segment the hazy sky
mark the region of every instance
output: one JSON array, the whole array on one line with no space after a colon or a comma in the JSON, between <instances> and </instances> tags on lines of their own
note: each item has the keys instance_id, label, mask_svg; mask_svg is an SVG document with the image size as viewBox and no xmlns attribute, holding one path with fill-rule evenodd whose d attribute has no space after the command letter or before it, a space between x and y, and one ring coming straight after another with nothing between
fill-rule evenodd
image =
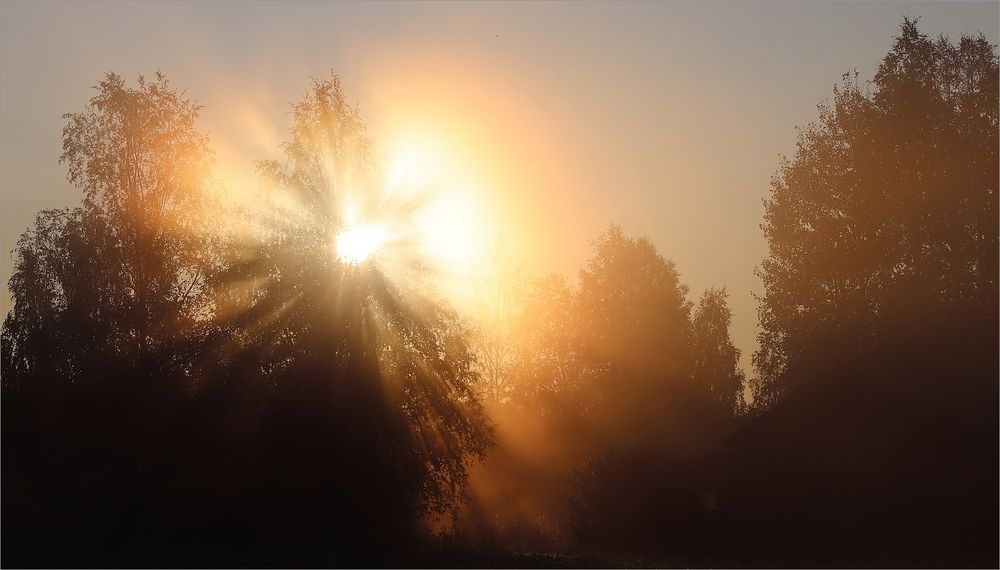
<instances>
[{"instance_id":1,"label":"hazy sky","mask_svg":"<svg viewBox=\"0 0 1000 570\"><path fill-rule=\"evenodd\" d=\"M695 300L708 285L727 285L734 311L734 336L747 364L754 345L756 307L750 292L761 289L752 271L767 252L759 227L763 201L780 156L794 150L795 126L809 122L842 74L855 68L865 80L889 48L903 16L919 17L921 30L932 35L980 31L997 43L998 2L567 2L505 3L139 2L3 2L0 6L0 181L4 283L10 275L9 252L39 209L77 205L81 195L65 181L65 168L60 165L62 114L82 110L102 74L112 70L130 79L159 70L205 106L200 124L216 148L221 179L230 187L252 186L251 160L276 157L288 125L287 105L301 95L311 77L337 72L387 155L397 146L425 140L441 164L456 172L490 213L484 227L504 238L532 275L554 271L573 277L590 252L589 241L612 221L632 234L649 236L664 255L675 261Z\"/></svg>"}]
</instances>

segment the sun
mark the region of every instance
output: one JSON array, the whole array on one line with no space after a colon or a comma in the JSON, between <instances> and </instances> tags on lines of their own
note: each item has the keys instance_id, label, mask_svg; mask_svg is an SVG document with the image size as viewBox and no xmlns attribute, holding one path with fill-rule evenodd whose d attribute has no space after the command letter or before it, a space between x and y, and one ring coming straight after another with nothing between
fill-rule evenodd
<instances>
[{"instance_id":1,"label":"sun","mask_svg":"<svg viewBox=\"0 0 1000 570\"><path fill-rule=\"evenodd\" d=\"M385 244L387 236L386 228L377 224L356 224L349 227L337 235L335 245L337 256L344 263L355 265L361 264L367 261Z\"/></svg>"},{"instance_id":2,"label":"sun","mask_svg":"<svg viewBox=\"0 0 1000 570\"><path fill-rule=\"evenodd\" d=\"M413 136L398 144L394 153L389 153L382 185L377 192L346 191L339 194L334 205L341 223L331 242L331 251L342 264L353 266L369 265L376 261L378 271L390 281L408 286L419 283L455 301L469 297L475 290L475 271L488 248L491 225L480 187L472 169L456 156L462 156L432 137Z\"/></svg>"}]
</instances>

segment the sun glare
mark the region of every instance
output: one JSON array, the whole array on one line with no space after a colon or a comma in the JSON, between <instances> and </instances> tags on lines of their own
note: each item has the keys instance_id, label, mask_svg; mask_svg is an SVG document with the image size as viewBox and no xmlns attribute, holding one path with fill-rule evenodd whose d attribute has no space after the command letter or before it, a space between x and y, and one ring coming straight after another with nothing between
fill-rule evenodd
<instances>
[{"instance_id":1,"label":"sun glare","mask_svg":"<svg viewBox=\"0 0 1000 570\"><path fill-rule=\"evenodd\" d=\"M436 285L456 301L455 296L469 295L472 287L470 272L487 248L491 224L486 212L476 173L465 154L448 141L446 136L435 137L424 131L397 137L387 172L387 190L393 198L420 205L411 212L404 231L410 237L428 266L434 269Z\"/></svg>"},{"instance_id":2,"label":"sun glare","mask_svg":"<svg viewBox=\"0 0 1000 570\"><path fill-rule=\"evenodd\" d=\"M336 239L336 252L339 259L347 264L361 264L372 257L386 241L386 233L385 228L379 225L354 225L341 232Z\"/></svg>"}]
</instances>

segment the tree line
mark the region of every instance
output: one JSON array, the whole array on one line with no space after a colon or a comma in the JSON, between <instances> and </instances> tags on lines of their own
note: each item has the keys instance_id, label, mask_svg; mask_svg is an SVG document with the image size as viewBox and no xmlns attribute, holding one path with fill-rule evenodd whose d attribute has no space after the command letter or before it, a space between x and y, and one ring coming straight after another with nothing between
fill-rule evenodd
<instances>
[{"instance_id":1,"label":"tree line","mask_svg":"<svg viewBox=\"0 0 1000 570\"><path fill-rule=\"evenodd\" d=\"M14 303L2 326L3 560L6 565L187 565L512 564L511 552L551 550L683 565L995 565L997 561L998 389L997 54L984 36L931 39L907 19L870 83L847 74L773 177L762 226L770 251L757 270L763 283L753 377L746 379L730 336L726 288L706 290L694 303L678 269L647 240L611 226L598 237L574 284L557 275L529 280L501 261L480 318L470 321L431 292L418 256L406 256L405 279L391 279L372 265L344 263L330 247L330 237L349 222L340 199L349 190L369 212L408 211L386 194L375 146L336 76L314 82L292 109L291 131L279 157L258 162L263 209L236 213L251 224L231 225L232 209L219 203L209 140L196 126L201 108L158 74L133 86L108 73L83 111L66 115L61 162L83 198L78 207L41 212L17 242L9 288ZM432 537L426 521L446 520Z\"/></svg>"}]
</instances>

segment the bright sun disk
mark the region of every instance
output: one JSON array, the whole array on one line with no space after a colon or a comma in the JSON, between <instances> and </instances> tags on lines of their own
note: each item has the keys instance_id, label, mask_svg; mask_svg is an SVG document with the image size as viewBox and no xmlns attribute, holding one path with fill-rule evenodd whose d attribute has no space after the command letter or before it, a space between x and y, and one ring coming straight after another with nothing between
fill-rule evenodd
<instances>
[{"instance_id":1,"label":"bright sun disk","mask_svg":"<svg viewBox=\"0 0 1000 570\"><path fill-rule=\"evenodd\" d=\"M336 237L336 252L339 259L347 264L360 264L369 259L386 242L386 233L385 228L379 225L354 225L346 229Z\"/></svg>"}]
</instances>

